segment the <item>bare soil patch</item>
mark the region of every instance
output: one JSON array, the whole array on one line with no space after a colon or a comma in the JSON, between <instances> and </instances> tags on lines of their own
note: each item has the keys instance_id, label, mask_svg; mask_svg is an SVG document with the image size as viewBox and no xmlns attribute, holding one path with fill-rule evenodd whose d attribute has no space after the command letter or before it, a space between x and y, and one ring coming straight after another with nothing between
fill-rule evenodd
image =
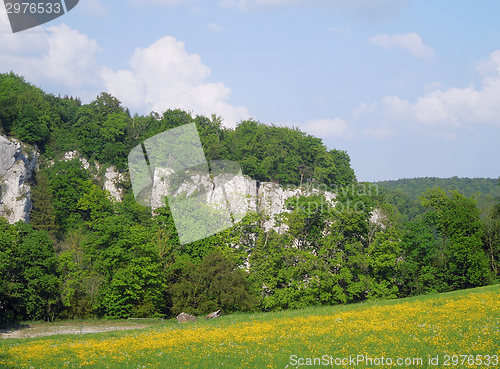
<instances>
[{"instance_id":1,"label":"bare soil patch","mask_svg":"<svg viewBox=\"0 0 500 369\"><path fill-rule=\"evenodd\" d=\"M60 334L76 334L99 333L112 331L138 329L146 328L154 324L139 324L124 320L125 321L81 322L66 321L55 323L30 323L22 324L0 329L0 336L5 339L12 338L30 338Z\"/></svg>"}]
</instances>

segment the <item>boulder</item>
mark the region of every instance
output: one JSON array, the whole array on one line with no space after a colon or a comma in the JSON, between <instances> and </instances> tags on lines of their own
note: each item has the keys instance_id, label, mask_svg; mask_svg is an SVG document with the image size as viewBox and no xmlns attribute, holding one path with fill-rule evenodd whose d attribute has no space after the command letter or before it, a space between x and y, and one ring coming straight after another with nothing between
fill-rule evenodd
<instances>
[{"instance_id":1,"label":"boulder","mask_svg":"<svg viewBox=\"0 0 500 369\"><path fill-rule=\"evenodd\" d=\"M176 317L178 322L178 323L182 323L192 321L196 321L196 317L182 312Z\"/></svg>"},{"instance_id":2,"label":"boulder","mask_svg":"<svg viewBox=\"0 0 500 369\"><path fill-rule=\"evenodd\" d=\"M217 311L211 313L206 316L205 319L212 319L217 318L221 316L221 310L217 310Z\"/></svg>"}]
</instances>

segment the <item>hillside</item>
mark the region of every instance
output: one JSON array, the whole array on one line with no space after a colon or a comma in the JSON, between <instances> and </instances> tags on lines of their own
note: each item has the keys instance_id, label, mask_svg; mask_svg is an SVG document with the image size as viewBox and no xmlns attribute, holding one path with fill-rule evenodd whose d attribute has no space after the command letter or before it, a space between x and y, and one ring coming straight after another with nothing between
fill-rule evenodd
<instances>
[{"instance_id":1,"label":"hillside","mask_svg":"<svg viewBox=\"0 0 500 369\"><path fill-rule=\"evenodd\" d=\"M234 129L224 127L221 117L192 116L188 111L174 110L134 117L115 97L103 92L87 105L77 98L51 96L13 73L0 75L0 228L0 322L94 318L114 319L151 317L170 318L182 312L201 315L220 310L226 313L246 311L263 312L354 303L369 300L403 298L433 292L446 292L491 284L497 279L500 256L500 206L493 200L478 207L477 201L456 191L431 190L420 203L404 194L367 183L357 183L347 152L327 149L321 140L297 129L264 124L254 120L241 121ZM178 148L182 156L169 155ZM160 141L172 133L172 140Z\"/></svg>"},{"instance_id":2,"label":"hillside","mask_svg":"<svg viewBox=\"0 0 500 369\"><path fill-rule=\"evenodd\" d=\"M392 190L397 190L407 195L417 201L428 188L440 188L455 190L468 197L479 194L479 197L486 197L490 196L494 198L500 197L500 192L499 179L485 178L460 178L455 176L451 178L440 178L432 177L404 179L383 181L376 182L377 185Z\"/></svg>"}]
</instances>

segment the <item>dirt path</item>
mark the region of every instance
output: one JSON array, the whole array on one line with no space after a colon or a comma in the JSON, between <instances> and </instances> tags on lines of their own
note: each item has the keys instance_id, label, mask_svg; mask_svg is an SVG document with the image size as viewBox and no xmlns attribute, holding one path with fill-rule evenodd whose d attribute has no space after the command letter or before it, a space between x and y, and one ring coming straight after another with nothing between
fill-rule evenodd
<instances>
[{"instance_id":1,"label":"dirt path","mask_svg":"<svg viewBox=\"0 0 500 369\"><path fill-rule=\"evenodd\" d=\"M29 338L53 335L58 334L75 334L98 333L111 331L147 328L151 325L137 324L131 323L127 321L109 321L111 322L95 323L74 323L62 322L58 324L56 323L37 324L37 323L18 326L6 329L0 329L1 337L5 339L12 338Z\"/></svg>"}]
</instances>

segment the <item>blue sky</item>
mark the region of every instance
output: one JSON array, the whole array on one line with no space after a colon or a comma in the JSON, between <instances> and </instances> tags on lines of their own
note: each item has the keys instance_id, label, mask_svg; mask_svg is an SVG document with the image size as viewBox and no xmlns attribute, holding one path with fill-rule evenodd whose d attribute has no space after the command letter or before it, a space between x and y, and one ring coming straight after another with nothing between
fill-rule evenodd
<instances>
[{"instance_id":1,"label":"blue sky","mask_svg":"<svg viewBox=\"0 0 500 369\"><path fill-rule=\"evenodd\" d=\"M195 114L219 114L227 126L234 127L237 122L250 117L267 124L294 126L322 139L328 148L347 150L359 181L369 181L430 176L489 177L500 177L500 22L500 2L380 0L131 0L125 1L81 0L71 12L41 26L12 35L4 7L0 5L0 72L13 71L48 92L78 96L87 104L102 91L110 92L134 113L144 114L179 107Z\"/></svg>"}]
</instances>

